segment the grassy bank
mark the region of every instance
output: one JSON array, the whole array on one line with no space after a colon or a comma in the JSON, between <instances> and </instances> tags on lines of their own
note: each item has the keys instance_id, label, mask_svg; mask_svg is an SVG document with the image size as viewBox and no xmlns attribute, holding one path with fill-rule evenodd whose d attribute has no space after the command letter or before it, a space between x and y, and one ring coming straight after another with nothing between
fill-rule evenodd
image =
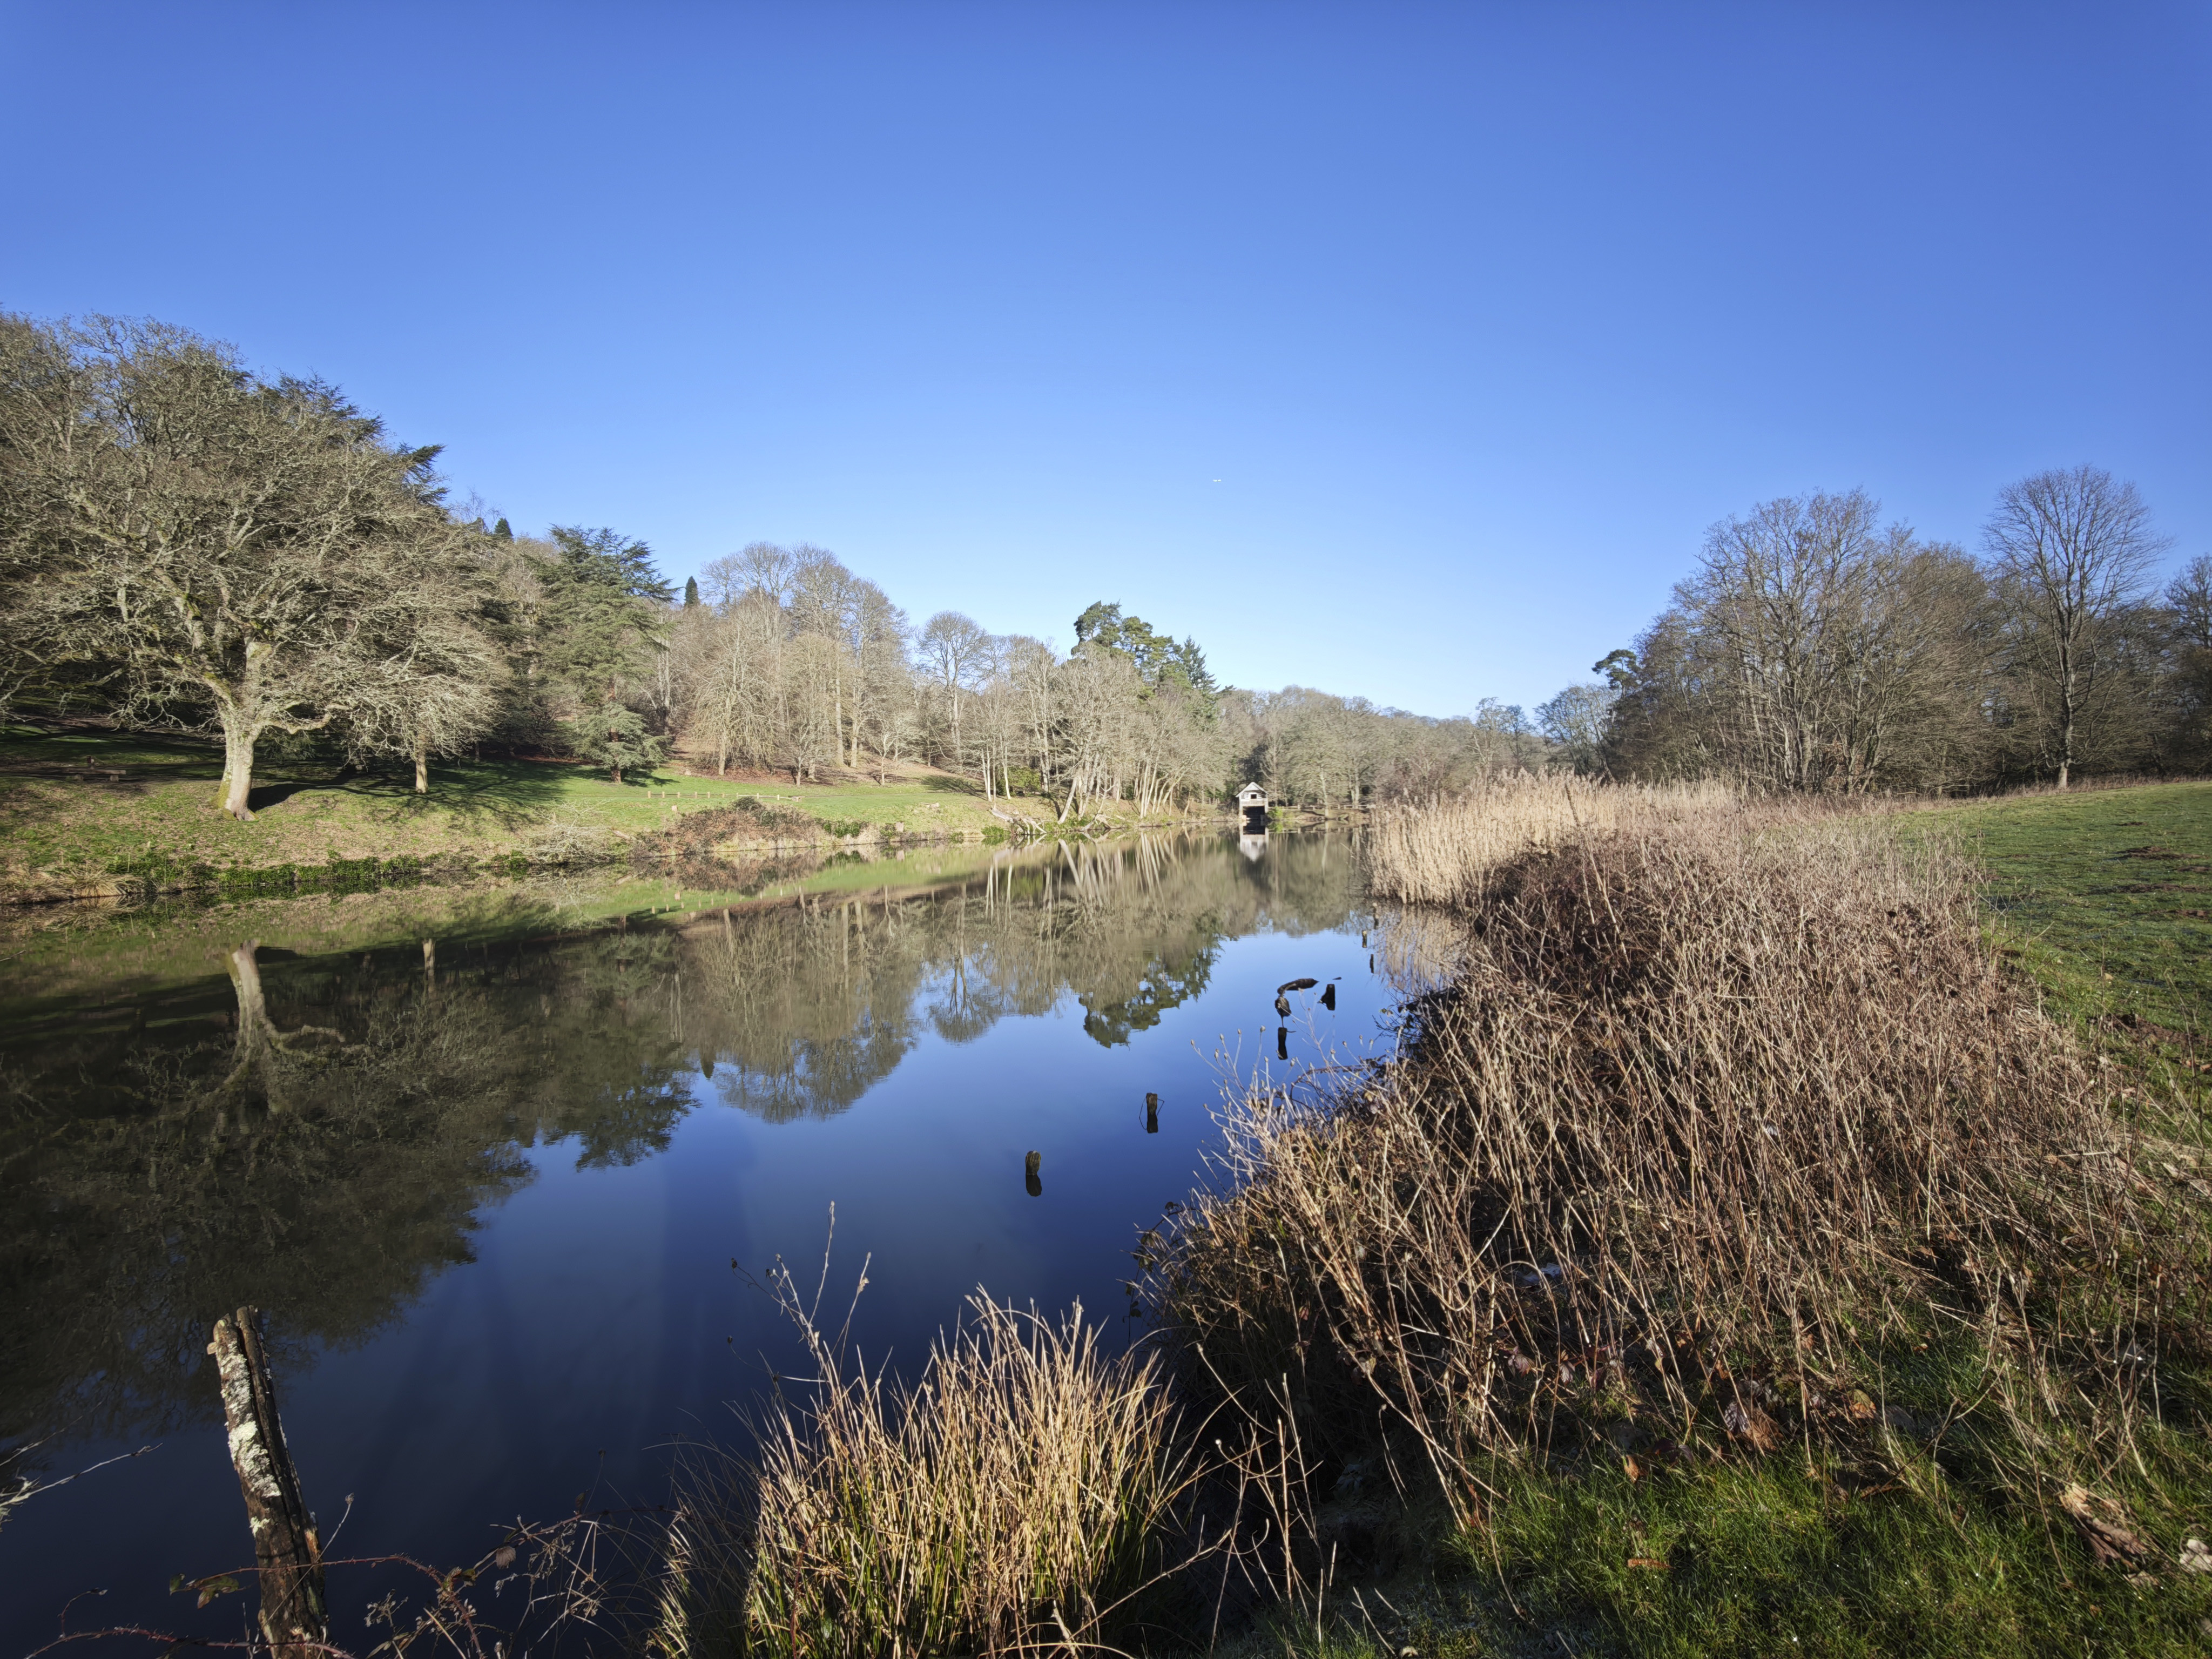
<instances>
[{"instance_id":1,"label":"grassy bank","mask_svg":"<svg viewBox=\"0 0 2212 1659\"><path fill-rule=\"evenodd\" d=\"M325 885L372 885L389 874L554 865L605 857L639 837L663 833L685 815L750 799L773 808L774 831L759 838L827 845L847 841L979 839L1006 833L968 781L916 769L885 785L856 781L810 786L690 775L671 766L629 775L617 786L605 773L557 762L441 762L432 768L430 793L416 796L410 779L274 756L257 773L253 823L239 823L214 810L222 757L215 744L181 737L15 726L0 730L0 893L19 896L100 891L128 875L162 886L230 884L245 890L289 890L300 872Z\"/></svg>"}]
</instances>

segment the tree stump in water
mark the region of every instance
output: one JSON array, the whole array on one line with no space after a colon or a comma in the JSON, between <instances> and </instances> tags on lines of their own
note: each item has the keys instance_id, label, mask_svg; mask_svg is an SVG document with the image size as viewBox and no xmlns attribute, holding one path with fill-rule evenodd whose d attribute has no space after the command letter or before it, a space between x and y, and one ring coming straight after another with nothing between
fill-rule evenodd
<instances>
[{"instance_id":1,"label":"tree stump in water","mask_svg":"<svg viewBox=\"0 0 2212 1659\"><path fill-rule=\"evenodd\" d=\"M231 1459L238 1476L254 1542L260 1591L260 1625L276 1659L314 1659L327 1649L327 1615L319 1539L302 1498L298 1477L286 1446L265 1357L258 1310L248 1306L216 1322L209 1352L216 1359Z\"/></svg>"}]
</instances>

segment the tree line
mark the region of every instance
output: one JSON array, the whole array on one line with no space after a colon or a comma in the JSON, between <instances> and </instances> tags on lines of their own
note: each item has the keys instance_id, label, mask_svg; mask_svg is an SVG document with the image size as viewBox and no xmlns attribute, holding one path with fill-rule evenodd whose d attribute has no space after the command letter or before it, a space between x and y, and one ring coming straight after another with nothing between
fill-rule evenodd
<instances>
[{"instance_id":1,"label":"tree line","mask_svg":"<svg viewBox=\"0 0 2212 1659\"><path fill-rule=\"evenodd\" d=\"M813 779L875 775L916 763L952 770L1018 814L1064 820L1117 805L1154 814L1260 782L1282 804L1318 809L1451 792L1485 773L1559 765L1644 778L1721 774L1765 789L1961 791L2094 770L2200 769L2212 756L2212 562L2200 557L2158 593L2151 573L2165 549L2136 489L2090 466L2035 475L2002 492L1977 556L1888 522L1863 491L1773 500L1711 528L1698 566L1644 635L1534 712L1485 700L1472 715L1438 720L1296 685L1273 693L1218 685L1202 648L1102 600L1075 617L1070 649L943 611L920 623L823 548L756 543L712 562L678 593L643 541L611 529L560 525L535 538L450 499L434 447L404 444L325 381L256 374L232 349L158 322L54 323L0 314L0 705L217 734L225 756L221 809L246 818L255 765L272 744L407 768L424 791L433 758L482 753L582 760L621 778L684 750L692 766Z\"/></svg>"},{"instance_id":2,"label":"tree line","mask_svg":"<svg viewBox=\"0 0 2212 1659\"><path fill-rule=\"evenodd\" d=\"M1984 526L1978 556L1887 521L1863 490L1776 499L1711 527L1696 570L1674 587L1672 603L1632 644L1594 665L1604 679L1569 687L1537 712L1561 759L1583 769L1653 779L1717 775L1771 791L1971 792L2040 780L2063 787L2083 772L2196 772L2212 761L2212 558L2199 556L2159 589L2156 562L2167 549L2136 487L2088 465L2039 472L2002 489Z\"/></svg>"},{"instance_id":3,"label":"tree line","mask_svg":"<svg viewBox=\"0 0 2212 1659\"><path fill-rule=\"evenodd\" d=\"M1147 813L1218 798L1250 777L1292 804L1354 804L1374 793L1446 788L1499 765L1540 763L1548 746L1517 711L1487 704L1472 719L1434 721L1298 687L1270 694L1218 686L1194 639L1176 639L1103 600L1076 618L1071 650L942 611L916 627L885 592L823 549L757 543L713 562L678 595L643 541L611 529L563 525L532 538L451 501L434 447L404 444L325 381L255 374L232 348L163 324L100 319L75 324L0 314L0 708L107 715L129 725L208 732L224 745L221 810L246 819L254 769L272 745L411 768L422 792L434 757L488 753L581 759L620 778L685 747L694 764L821 780L921 763L960 772L988 797L1023 797L1060 821L1118 803Z\"/></svg>"}]
</instances>

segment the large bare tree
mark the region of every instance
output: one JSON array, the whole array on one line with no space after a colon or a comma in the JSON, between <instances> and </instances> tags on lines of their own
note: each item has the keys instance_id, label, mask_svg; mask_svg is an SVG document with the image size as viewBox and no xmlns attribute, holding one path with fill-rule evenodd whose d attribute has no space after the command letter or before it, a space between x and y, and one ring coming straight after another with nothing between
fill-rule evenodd
<instances>
[{"instance_id":1,"label":"large bare tree","mask_svg":"<svg viewBox=\"0 0 2212 1659\"><path fill-rule=\"evenodd\" d=\"M18 532L36 539L47 554L27 627L52 657L118 664L137 708L169 718L202 718L222 731L226 757L221 808L246 820L257 744L270 733L314 732L423 688L394 658L413 650L411 634L393 617L422 580L438 508L431 449L405 449L325 385L253 376L230 349L160 324L99 320L54 334L70 367L69 419L49 423L14 462L30 521Z\"/></svg>"},{"instance_id":2,"label":"large bare tree","mask_svg":"<svg viewBox=\"0 0 2212 1659\"><path fill-rule=\"evenodd\" d=\"M386 551L393 581L367 605L358 619L358 673L362 677L345 724L349 745L357 753L398 755L412 763L416 793L428 793L429 759L456 755L476 742L495 722L507 670L493 637L488 613L497 603L496 572L481 555L489 538L439 514L423 513L402 524Z\"/></svg>"},{"instance_id":3,"label":"large bare tree","mask_svg":"<svg viewBox=\"0 0 2212 1659\"><path fill-rule=\"evenodd\" d=\"M2035 692L2031 706L2039 708L2058 787L2065 788L2079 760L2082 732L2114 680L2101 636L2142 597L2152 564L2166 544L2152 532L2149 511L2131 483L2119 483L2101 468L2083 465L2038 473L2003 489L1984 532L1987 549L2015 619L2012 666Z\"/></svg>"},{"instance_id":4,"label":"large bare tree","mask_svg":"<svg viewBox=\"0 0 2212 1659\"><path fill-rule=\"evenodd\" d=\"M916 648L925 672L946 699L952 732L951 751L956 767L965 762L963 732L963 698L988 672L992 658L992 635L963 613L946 611L931 617L916 639Z\"/></svg>"},{"instance_id":5,"label":"large bare tree","mask_svg":"<svg viewBox=\"0 0 2212 1659\"><path fill-rule=\"evenodd\" d=\"M2163 593L2179 636L2188 647L2212 653L2212 556L2199 555L2172 579Z\"/></svg>"}]
</instances>

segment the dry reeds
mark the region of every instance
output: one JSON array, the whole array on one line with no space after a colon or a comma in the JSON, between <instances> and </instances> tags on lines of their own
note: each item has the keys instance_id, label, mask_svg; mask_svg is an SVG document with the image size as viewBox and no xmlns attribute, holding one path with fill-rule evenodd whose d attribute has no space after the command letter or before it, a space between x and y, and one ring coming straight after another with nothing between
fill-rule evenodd
<instances>
[{"instance_id":1,"label":"dry reeds","mask_svg":"<svg viewBox=\"0 0 2212 1659\"><path fill-rule=\"evenodd\" d=\"M1055 1321L973 1297L967 1322L934 1344L921 1379L899 1386L851 1364L800 1310L787 1279L778 1291L803 1330L821 1373L806 1401L780 1400L760 1419L756 1456L702 1474L673 1531L675 1580L660 1631L663 1649L684 1654L760 1648L792 1656L917 1655L1094 1647L1174 1564L1176 1510L1195 1480L1152 1352L1107 1355L1080 1310Z\"/></svg>"},{"instance_id":2,"label":"dry reeds","mask_svg":"<svg viewBox=\"0 0 2212 1659\"><path fill-rule=\"evenodd\" d=\"M1379 897L1419 905L1456 905L1480 901L1495 872L1528 850L1551 848L1581 835L1650 832L1691 819L1709 819L1739 811L1739 797L1719 782L1614 786L1566 773L1536 775L1512 773L1486 780L1462 794L1423 805L1381 807L1372 816L1367 843L1371 891Z\"/></svg>"},{"instance_id":3,"label":"dry reeds","mask_svg":"<svg viewBox=\"0 0 2212 1659\"><path fill-rule=\"evenodd\" d=\"M1231 1395L1263 1401L1292 1365L1322 1417L1410 1427L1464 1520L1481 1509L1474 1469L1503 1446L1546 1438L1556 1413L1671 1419L1684 1437L1717 1382L1730 1393L1727 1432L1763 1449L1813 1425L1821 1394L1881 1330L1946 1320L2025 1362L2054 1335L2069 1285L2135 1286L2136 1317L2152 1322L2188 1277L2136 1206L2129 1132L2102 1110L2089 1071L2065 1034L2022 1000L1978 940L1968 870L1952 854L1838 816L1749 813L1720 792L1617 791L1532 781L1496 792L1512 813L1490 823L1480 801L1395 817L1378 836L1377 880L1393 891L1473 899L1455 982L1417 1005L1417 1039L1403 1063L1316 1101L1255 1093L1237 1114L1231 1192L1188 1216L1158 1286L1171 1321Z\"/></svg>"}]
</instances>

